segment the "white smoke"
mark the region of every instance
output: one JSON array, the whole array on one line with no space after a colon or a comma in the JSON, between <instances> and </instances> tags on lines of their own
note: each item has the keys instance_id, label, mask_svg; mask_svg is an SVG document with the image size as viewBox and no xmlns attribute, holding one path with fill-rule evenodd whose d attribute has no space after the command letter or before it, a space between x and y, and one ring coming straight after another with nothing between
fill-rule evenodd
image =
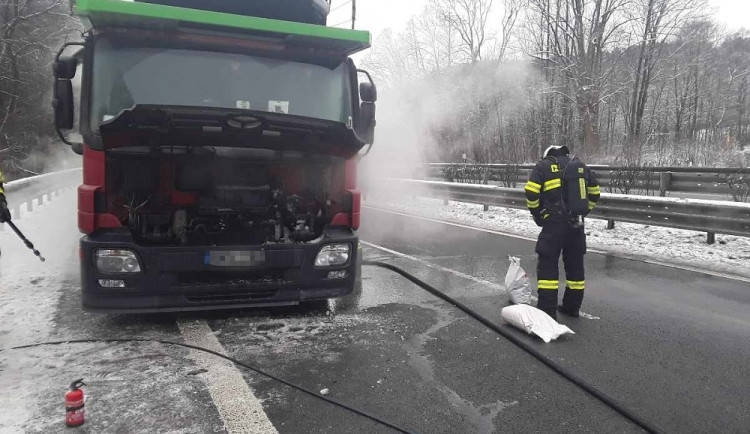
<instances>
[{"instance_id":1,"label":"white smoke","mask_svg":"<svg viewBox=\"0 0 750 434\"><path fill-rule=\"evenodd\" d=\"M480 145L490 148L497 139L496 134L509 121L536 102L536 91L530 87L535 74L529 64L524 62L488 62L472 65L460 65L450 70L407 82L396 83L381 91L377 107L376 142L371 153L361 161L363 177L381 176L420 177L419 168L422 163L435 162L452 151L459 155L466 153L469 159L474 158ZM463 131L464 143L446 143L446 139L440 140L439 135L447 131ZM488 110L492 112L490 116L480 112Z\"/></svg>"}]
</instances>

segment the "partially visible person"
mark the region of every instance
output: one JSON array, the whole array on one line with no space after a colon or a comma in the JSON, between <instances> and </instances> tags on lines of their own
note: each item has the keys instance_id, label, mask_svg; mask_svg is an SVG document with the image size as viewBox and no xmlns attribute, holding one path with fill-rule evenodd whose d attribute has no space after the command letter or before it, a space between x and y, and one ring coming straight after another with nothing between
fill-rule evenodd
<instances>
[{"instance_id":1,"label":"partially visible person","mask_svg":"<svg viewBox=\"0 0 750 434\"><path fill-rule=\"evenodd\" d=\"M5 192L3 186L3 184L5 181L2 171L0 171L0 223L4 223L11 220L11 216L10 211L7 205L7 201L5 196Z\"/></svg>"},{"instance_id":2,"label":"partially visible person","mask_svg":"<svg viewBox=\"0 0 750 434\"><path fill-rule=\"evenodd\" d=\"M535 166L525 187L528 207L536 224L542 228L535 250L538 255L537 275L538 281L538 302L537 307L555 319L557 310L572 317L578 317L583 298L585 286L584 267L584 256L586 252L586 238L584 230L584 218L595 206L600 196L600 189L595 173L576 157L570 158L567 146L550 146L545 152L541 161ZM558 263L562 252L566 279L566 287L562 303L558 307L559 272Z\"/></svg>"}]
</instances>

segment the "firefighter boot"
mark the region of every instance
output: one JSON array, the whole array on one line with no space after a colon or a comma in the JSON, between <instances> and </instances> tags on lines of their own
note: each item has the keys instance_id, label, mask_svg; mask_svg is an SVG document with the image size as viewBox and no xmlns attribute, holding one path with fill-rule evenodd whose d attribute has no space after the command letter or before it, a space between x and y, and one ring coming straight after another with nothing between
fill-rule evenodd
<instances>
[{"instance_id":1,"label":"firefighter boot","mask_svg":"<svg viewBox=\"0 0 750 434\"><path fill-rule=\"evenodd\" d=\"M564 314L571 317L579 317L579 312L583 297L584 293L584 289L572 289L566 286L562 304L558 308L559 311Z\"/></svg>"},{"instance_id":2,"label":"firefighter boot","mask_svg":"<svg viewBox=\"0 0 750 434\"><path fill-rule=\"evenodd\" d=\"M558 289L538 289L538 299L537 308L545 312L551 317L556 320L556 311L558 300Z\"/></svg>"}]
</instances>

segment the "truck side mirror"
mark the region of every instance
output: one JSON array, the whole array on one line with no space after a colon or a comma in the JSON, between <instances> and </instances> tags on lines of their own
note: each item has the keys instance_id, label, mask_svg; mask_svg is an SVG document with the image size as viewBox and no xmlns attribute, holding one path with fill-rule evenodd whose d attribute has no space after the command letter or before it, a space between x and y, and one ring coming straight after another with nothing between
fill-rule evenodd
<instances>
[{"instance_id":1,"label":"truck side mirror","mask_svg":"<svg viewBox=\"0 0 750 434\"><path fill-rule=\"evenodd\" d=\"M376 107L374 103L370 102L362 102L360 106L360 127L357 133L364 141L366 144L370 144L374 143L374 133L376 122Z\"/></svg>"},{"instance_id":2,"label":"truck side mirror","mask_svg":"<svg viewBox=\"0 0 750 434\"><path fill-rule=\"evenodd\" d=\"M364 82L359 85L360 91L360 99L365 102L371 103L375 103L377 100L377 89L375 85L371 82Z\"/></svg>"},{"instance_id":3,"label":"truck side mirror","mask_svg":"<svg viewBox=\"0 0 750 434\"><path fill-rule=\"evenodd\" d=\"M358 124L357 131L357 135L367 144L373 145L374 141L374 132L376 124L376 113L377 89L370 74L366 71L362 70L357 70L358 73L361 73L367 77L367 81L363 81L359 86L360 97L361 103L360 103Z\"/></svg>"},{"instance_id":4,"label":"truck side mirror","mask_svg":"<svg viewBox=\"0 0 750 434\"><path fill-rule=\"evenodd\" d=\"M54 110L55 127L60 130L71 130L74 126L74 100L72 83L70 79L57 79L54 84L52 105Z\"/></svg>"},{"instance_id":5,"label":"truck side mirror","mask_svg":"<svg viewBox=\"0 0 750 434\"><path fill-rule=\"evenodd\" d=\"M53 72L56 79L72 80L75 77L78 64L78 60L76 57L68 56L60 56L53 65Z\"/></svg>"},{"instance_id":6,"label":"truck side mirror","mask_svg":"<svg viewBox=\"0 0 750 434\"><path fill-rule=\"evenodd\" d=\"M70 145L73 152L78 155L83 155L83 143L77 142L72 142L71 145Z\"/></svg>"},{"instance_id":7,"label":"truck side mirror","mask_svg":"<svg viewBox=\"0 0 750 434\"><path fill-rule=\"evenodd\" d=\"M53 64L53 72L54 78L52 106L54 110L54 122L56 131L61 141L70 146L75 153L81 155L83 154L83 144L78 141L74 142L65 137L62 130L72 130L75 126L75 118L74 114L75 102L72 83L72 79L75 78L81 58L77 56L62 55L69 46L84 46L85 42L66 42L58 51Z\"/></svg>"},{"instance_id":8,"label":"truck side mirror","mask_svg":"<svg viewBox=\"0 0 750 434\"><path fill-rule=\"evenodd\" d=\"M73 101L73 83L69 80L55 80L55 85L52 102L52 106L55 110L55 128L62 130L72 130L73 128L75 118L73 112L73 107L75 104Z\"/></svg>"}]
</instances>

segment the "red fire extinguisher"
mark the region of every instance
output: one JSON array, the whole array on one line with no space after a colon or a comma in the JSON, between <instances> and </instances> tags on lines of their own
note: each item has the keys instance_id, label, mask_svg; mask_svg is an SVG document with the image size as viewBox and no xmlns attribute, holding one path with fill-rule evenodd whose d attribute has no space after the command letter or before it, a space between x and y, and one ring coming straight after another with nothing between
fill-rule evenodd
<instances>
[{"instance_id":1,"label":"red fire extinguisher","mask_svg":"<svg viewBox=\"0 0 750 434\"><path fill-rule=\"evenodd\" d=\"M85 401L84 392L80 388L85 385L82 379L77 379L71 383L69 390L65 395L66 425L70 427L74 427L83 425L85 421Z\"/></svg>"}]
</instances>

